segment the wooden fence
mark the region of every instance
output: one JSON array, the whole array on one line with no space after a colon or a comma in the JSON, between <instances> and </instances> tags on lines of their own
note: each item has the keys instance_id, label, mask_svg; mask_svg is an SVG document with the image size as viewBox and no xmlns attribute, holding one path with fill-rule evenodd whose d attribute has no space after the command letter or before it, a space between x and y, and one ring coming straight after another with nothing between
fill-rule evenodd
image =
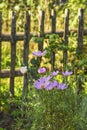
<instances>
[{"instance_id":1,"label":"wooden fence","mask_svg":"<svg viewBox=\"0 0 87 130\"><path fill-rule=\"evenodd\" d=\"M14 80L16 76L24 76L24 79L23 92L26 91L26 90L28 86L28 79L27 74L23 75L22 75L18 69L17 71L15 67L16 51L16 42L19 41L24 41L24 48L23 57L23 61L26 66L28 66L28 62L29 46L30 39L34 36L32 35L34 34L30 32L30 24L31 22L30 17L31 17L29 13L27 12L26 11L25 24L25 29L24 34L16 34L16 16L14 12L12 14L11 34L10 35L4 34L2 32L2 13L0 13L0 78L4 78L9 77L10 79L10 91L13 96L14 94ZM63 37L64 43L67 47L68 45L68 38L69 34L73 32L73 33L77 33L78 39L77 37L78 48L80 52L82 52L83 44L83 35L87 35L87 29L84 29L84 11L83 9L79 9L78 26L79 27L75 30L69 30L69 12L68 8L65 12L64 23L64 30L62 31L56 31L56 14L55 10L52 10L52 14L51 16L52 22L51 31L49 32L44 32L44 26L45 12L43 11L40 12L39 29L39 35L34 35L36 37L44 37L44 39L47 34L57 34L61 37ZM11 44L11 59L10 70L5 70L7 71L2 70L2 53L1 51L2 41L9 41ZM67 62L67 50L64 50L63 52L63 56L64 62L68 63ZM53 53L53 63L54 61L54 57L55 55Z\"/></svg>"}]
</instances>

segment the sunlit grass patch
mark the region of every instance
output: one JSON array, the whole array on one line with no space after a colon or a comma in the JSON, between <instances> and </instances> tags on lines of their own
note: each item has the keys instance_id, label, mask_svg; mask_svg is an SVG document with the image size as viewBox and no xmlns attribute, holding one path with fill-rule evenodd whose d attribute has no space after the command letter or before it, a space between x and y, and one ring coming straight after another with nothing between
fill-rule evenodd
<instances>
[{"instance_id":1,"label":"sunlit grass patch","mask_svg":"<svg viewBox=\"0 0 87 130\"><path fill-rule=\"evenodd\" d=\"M10 68L11 56L11 52L10 43L8 42L2 42L1 51L2 51L1 56L1 68L4 69L9 69Z\"/></svg>"}]
</instances>

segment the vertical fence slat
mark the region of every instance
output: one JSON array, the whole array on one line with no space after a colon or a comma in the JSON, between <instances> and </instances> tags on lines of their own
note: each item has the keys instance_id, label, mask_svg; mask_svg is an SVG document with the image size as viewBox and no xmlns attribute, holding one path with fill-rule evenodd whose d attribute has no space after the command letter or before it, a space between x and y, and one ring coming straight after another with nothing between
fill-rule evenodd
<instances>
[{"instance_id":1,"label":"vertical fence slat","mask_svg":"<svg viewBox=\"0 0 87 130\"><path fill-rule=\"evenodd\" d=\"M51 13L52 23L52 28L51 32L54 33L56 32L56 12L53 8Z\"/></svg>"},{"instance_id":2,"label":"vertical fence slat","mask_svg":"<svg viewBox=\"0 0 87 130\"><path fill-rule=\"evenodd\" d=\"M78 25L78 50L81 54L83 47L83 40L84 26L84 9L79 9L78 16L79 20Z\"/></svg>"},{"instance_id":3,"label":"vertical fence slat","mask_svg":"<svg viewBox=\"0 0 87 130\"><path fill-rule=\"evenodd\" d=\"M52 25L52 29L51 30L52 34L56 32L56 12L53 8L51 13ZM55 60L55 52L53 50L51 57L51 70L53 71L54 70Z\"/></svg>"},{"instance_id":4,"label":"vertical fence slat","mask_svg":"<svg viewBox=\"0 0 87 130\"><path fill-rule=\"evenodd\" d=\"M38 36L41 37L42 36L43 38L44 32L44 12L45 11L41 10L40 11L39 24L39 32ZM41 50L42 52L43 48L43 43L39 43L41 44L38 44L38 50Z\"/></svg>"},{"instance_id":5,"label":"vertical fence slat","mask_svg":"<svg viewBox=\"0 0 87 130\"><path fill-rule=\"evenodd\" d=\"M64 70L68 61L68 56L67 49L66 49L68 45L68 40L69 26L69 9L66 9L65 12L64 27L64 30L63 43L65 47L64 46L65 50L63 52L63 64Z\"/></svg>"},{"instance_id":6,"label":"vertical fence slat","mask_svg":"<svg viewBox=\"0 0 87 130\"><path fill-rule=\"evenodd\" d=\"M39 32L38 37L42 38L44 34L44 11L42 10L40 10L39 19ZM41 40L41 41L38 45L38 50L43 51L43 40ZM38 68L40 66L41 58L40 56L38 59Z\"/></svg>"},{"instance_id":7,"label":"vertical fence slat","mask_svg":"<svg viewBox=\"0 0 87 130\"><path fill-rule=\"evenodd\" d=\"M2 27L2 13L0 11L0 78L1 76L1 58L2 54L1 49L2 44L1 43L1 39ZM1 86L1 81L0 84Z\"/></svg>"},{"instance_id":8,"label":"vertical fence slat","mask_svg":"<svg viewBox=\"0 0 87 130\"><path fill-rule=\"evenodd\" d=\"M81 56L83 49L83 40L84 26L84 9L79 9L78 14L78 20L79 18L78 25L78 35L77 33L78 37L78 42L77 51L78 57L77 57L79 61L80 59L79 55L80 56ZM78 90L78 95L79 93L82 89L83 89L81 80L79 79L77 84ZM81 67L77 69L83 69Z\"/></svg>"},{"instance_id":9,"label":"vertical fence slat","mask_svg":"<svg viewBox=\"0 0 87 130\"><path fill-rule=\"evenodd\" d=\"M25 67L26 65L28 69L28 61L29 47L30 33L30 16L28 12L26 12L25 17L25 27L24 40L24 49L23 60ZM26 99L25 95L28 89L28 82L29 78L28 80L28 74L26 74L28 73L24 74L24 81L23 88L22 97L24 101Z\"/></svg>"},{"instance_id":10,"label":"vertical fence slat","mask_svg":"<svg viewBox=\"0 0 87 130\"><path fill-rule=\"evenodd\" d=\"M16 16L14 12L12 12L12 19L11 32L11 66L10 70L11 68L10 72L11 70L10 75L10 91L12 95L13 97L14 95L14 85L15 71L15 66L16 52L16 42L15 38L16 30Z\"/></svg>"},{"instance_id":11,"label":"vertical fence slat","mask_svg":"<svg viewBox=\"0 0 87 130\"><path fill-rule=\"evenodd\" d=\"M43 36L44 34L44 11L42 10L40 10L40 14L39 25L39 33L40 31L39 36Z\"/></svg>"}]
</instances>

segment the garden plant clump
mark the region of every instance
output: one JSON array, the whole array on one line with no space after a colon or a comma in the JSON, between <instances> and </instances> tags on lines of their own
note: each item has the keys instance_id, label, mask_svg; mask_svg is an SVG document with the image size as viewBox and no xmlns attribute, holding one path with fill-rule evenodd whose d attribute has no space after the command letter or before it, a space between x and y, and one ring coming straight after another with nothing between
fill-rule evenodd
<instances>
[{"instance_id":1,"label":"garden plant clump","mask_svg":"<svg viewBox=\"0 0 87 130\"><path fill-rule=\"evenodd\" d=\"M20 72L24 75L26 74L29 75L29 80L29 85L28 92L25 93L26 100L25 101L21 100L22 97L18 95L13 98L13 99L8 95L2 90L3 95L4 93L4 98L2 99L1 95L1 99L4 103L4 100L3 100L7 96L8 100L6 101L5 102L9 106L10 103L11 107L12 108L7 107L7 105L6 106L5 110L9 114L5 114L6 120L4 123L5 118L2 116L1 124L1 128L8 128L8 127L4 125L7 121L7 125L10 121L11 124L10 129L15 130L28 130L26 129L33 130L38 130L42 129L51 130L55 129L60 130L64 129L65 130L79 130L79 128L86 129L86 120L87 104L86 92L85 90L81 91L78 96L78 94L77 83L75 82L81 78L82 78L83 81L83 77L78 77L78 75L74 73L77 73L67 69L63 71L55 70L49 71L44 65L37 68L37 76L36 78L32 80L32 75L30 75L29 74L30 69L26 67L28 66L23 66L20 68ZM41 58L46 56L48 52L46 51L40 52L42 51L37 51L32 53L35 58ZM17 91L19 94L21 90L20 90L17 85Z\"/></svg>"},{"instance_id":2,"label":"garden plant clump","mask_svg":"<svg viewBox=\"0 0 87 130\"><path fill-rule=\"evenodd\" d=\"M87 103L85 91L82 91L78 96L78 91L76 81L78 77L77 78L73 71L67 69L61 72L58 70L48 71L48 70L44 65L37 68L37 78L32 82L34 82L33 85L30 81L31 79L32 81L32 76L29 80L30 84L29 87L29 93L27 96L27 102L25 102L24 101L23 106L27 106L25 108L26 111L22 110L23 108L20 107L22 111L22 118L26 117L25 120L26 124L23 126L21 126L25 129L29 128L31 130L39 129L54 130L52 129L63 130L61 129L68 130L79 130L79 128L86 128L86 120L84 120L85 118L86 108L83 112L84 108L84 106L86 107L86 101ZM38 51L32 53L34 57L39 58L45 57L47 53L47 51L42 51L44 52ZM29 69L25 66L20 69L20 70L22 74L22 69L24 74L28 73ZM19 127L23 124L24 120L24 119L23 119ZM20 122L20 119L19 119L15 121L17 122L16 123Z\"/></svg>"}]
</instances>

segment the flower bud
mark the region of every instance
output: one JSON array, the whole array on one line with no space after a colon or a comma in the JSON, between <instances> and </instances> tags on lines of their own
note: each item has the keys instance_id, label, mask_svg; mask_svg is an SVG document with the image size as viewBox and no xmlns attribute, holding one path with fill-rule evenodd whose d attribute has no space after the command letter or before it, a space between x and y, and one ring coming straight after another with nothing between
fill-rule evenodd
<instances>
[{"instance_id":1,"label":"flower bud","mask_svg":"<svg viewBox=\"0 0 87 130\"><path fill-rule=\"evenodd\" d=\"M46 72L46 68L43 67L38 69L38 73L42 74Z\"/></svg>"}]
</instances>

